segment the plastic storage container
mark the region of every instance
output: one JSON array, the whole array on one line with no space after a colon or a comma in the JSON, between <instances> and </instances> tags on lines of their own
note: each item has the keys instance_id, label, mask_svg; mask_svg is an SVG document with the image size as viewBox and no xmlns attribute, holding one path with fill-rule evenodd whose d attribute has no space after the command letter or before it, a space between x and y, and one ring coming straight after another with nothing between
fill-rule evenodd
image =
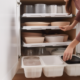
<instances>
[{"instance_id":1,"label":"plastic storage container","mask_svg":"<svg viewBox=\"0 0 80 80\"><path fill-rule=\"evenodd\" d=\"M34 6L32 5L24 5L23 8L23 12L26 13L33 13L34 11Z\"/></svg>"},{"instance_id":2,"label":"plastic storage container","mask_svg":"<svg viewBox=\"0 0 80 80\"><path fill-rule=\"evenodd\" d=\"M47 5L47 13L57 13L57 5Z\"/></svg>"},{"instance_id":3,"label":"plastic storage container","mask_svg":"<svg viewBox=\"0 0 80 80\"><path fill-rule=\"evenodd\" d=\"M72 60L70 60L65 63L66 65L64 71L65 71L67 75L72 76L80 76L80 58L76 56L74 56L73 55Z\"/></svg>"},{"instance_id":4,"label":"plastic storage container","mask_svg":"<svg viewBox=\"0 0 80 80\"><path fill-rule=\"evenodd\" d=\"M55 35L49 35L45 36L46 43L47 42L63 42L63 38L65 38L63 36Z\"/></svg>"},{"instance_id":5,"label":"plastic storage container","mask_svg":"<svg viewBox=\"0 0 80 80\"><path fill-rule=\"evenodd\" d=\"M46 77L58 77L63 75L64 67L65 66L63 62L60 57L61 56L43 56L45 57L41 57L41 58L44 63L43 72Z\"/></svg>"},{"instance_id":6,"label":"plastic storage container","mask_svg":"<svg viewBox=\"0 0 80 80\"><path fill-rule=\"evenodd\" d=\"M24 68L24 73L25 73L25 76L26 78L38 78L41 77L41 73L42 73L42 62L41 62L41 59L39 57L34 57L34 58L32 58L32 62L31 61L30 57L24 57L22 58L22 68ZM36 65L36 63L33 62L40 61L40 62L37 63L41 63L41 64ZM29 63L27 66L25 63ZM37 60L35 60L36 58ZM30 65L33 64L33 65ZM32 63L30 64L30 63ZM34 59L34 60L33 60ZM26 61L27 61L27 62Z\"/></svg>"},{"instance_id":7,"label":"plastic storage container","mask_svg":"<svg viewBox=\"0 0 80 80\"><path fill-rule=\"evenodd\" d=\"M35 13L46 13L46 4L35 4Z\"/></svg>"}]
</instances>

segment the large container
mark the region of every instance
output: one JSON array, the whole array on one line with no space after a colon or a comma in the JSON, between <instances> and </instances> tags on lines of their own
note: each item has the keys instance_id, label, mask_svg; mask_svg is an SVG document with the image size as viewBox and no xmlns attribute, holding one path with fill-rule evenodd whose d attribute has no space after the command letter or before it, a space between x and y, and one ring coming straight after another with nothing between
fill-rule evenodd
<instances>
[{"instance_id":1,"label":"large container","mask_svg":"<svg viewBox=\"0 0 80 80\"><path fill-rule=\"evenodd\" d=\"M63 22L65 21L62 21L58 22L51 22L51 26L65 26L70 24L70 22L65 22L67 21Z\"/></svg>"},{"instance_id":2,"label":"large container","mask_svg":"<svg viewBox=\"0 0 80 80\"><path fill-rule=\"evenodd\" d=\"M46 42L63 42L63 38L65 38L63 36L55 35L51 35L49 36L50 35L46 36L45 37Z\"/></svg>"},{"instance_id":3,"label":"large container","mask_svg":"<svg viewBox=\"0 0 80 80\"><path fill-rule=\"evenodd\" d=\"M66 64L64 71L65 71L67 75L72 76L80 76L80 58L76 56L74 56L73 55L72 60L67 61ZM75 58L74 59L74 57L75 57Z\"/></svg>"},{"instance_id":4,"label":"large container","mask_svg":"<svg viewBox=\"0 0 80 80\"><path fill-rule=\"evenodd\" d=\"M31 57L23 57L22 60L22 68L24 68L25 77L28 78L37 78L41 77L42 71L42 63L39 57L34 57L33 59L33 56L31 60Z\"/></svg>"},{"instance_id":5,"label":"large container","mask_svg":"<svg viewBox=\"0 0 80 80\"><path fill-rule=\"evenodd\" d=\"M42 33L38 33L30 32L22 32L22 37L41 37L42 35Z\"/></svg>"},{"instance_id":6,"label":"large container","mask_svg":"<svg viewBox=\"0 0 80 80\"><path fill-rule=\"evenodd\" d=\"M43 72L46 77L59 77L63 75L64 67L65 66L63 62L60 57L61 56L43 56L45 57L42 56L41 58L44 63Z\"/></svg>"},{"instance_id":7,"label":"large container","mask_svg":"<svg viewBox=\"0 0 80 80\"><path fill-rule=\"evenodd\" d=\"M22 25L29 26L47 26L51 23L43 22L26 22Z\"/></svg>"},{"instance_id":8,"label":"large container","mask_svg":"<svg viewBox=\"0 0 80 80\"><path fill-rule=\"evenodd\" d=\"M68 39L68 35L66 34L55 34L59 36L63 36L64 37L63 42L66 42Z\"/></svg>"},{"instance_id":9,"label":"large container","mask_svg":"<svg viewBox=\"0 0 80 80\"><path fill-rule=\"evenodd\" d=\"M24 37L25 41L25 43L43 43L44 41L44 37Z\"/></svg>"},{"instance_id":10,"label":"large container","mask_svg":"<svg viewBox=\"0 0 80 80\"><path fill-rule=\"evenodd\" d=\"M57 13L57 5L47 5L47 13Z\"/></svg>"},{"instance_id":11,"label":"large container","mask_svg":"<svg viewBox=\"0 0 80 80\"><path fill-rule=\"evenodd\" d=\"M23 8L23 12L26 13L33 13L34 11L34 6L32 5L24 5Z\"/></svg>"},{"instance_id":12,"label":"large container","mask_svg":"<svg viewBox=\"0 0 80 80\"><path fill-rule=\"evenodd\" d=\"M46 13L46 4L35 4L35 13Z\"/></svg>"}]
</instances>

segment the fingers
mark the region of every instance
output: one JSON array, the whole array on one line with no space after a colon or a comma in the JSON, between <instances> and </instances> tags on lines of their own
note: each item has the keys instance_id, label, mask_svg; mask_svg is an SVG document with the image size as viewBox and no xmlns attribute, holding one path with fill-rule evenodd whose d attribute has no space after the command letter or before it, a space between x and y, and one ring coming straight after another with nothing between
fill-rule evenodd
<instances>
[{"instance_id":1,"label":"fingers","mask_svg":"<svg viewBox=\"0 0 80 80\"><path fill-rule=\"evenodd\" d=\"M63 60L65 61L73 59L72 58L72 53L64 52Z\"/></svg>"},{"instance_id":2,"label":"fingers","mask_svg":"<svg viewBox=\"0 0 80 80\"><path fill-rule=\"evenodd\" d=\"M63 25L63 27L59 27L62 31L66 31L66 29Z\"/></svg>"}]
</instances>

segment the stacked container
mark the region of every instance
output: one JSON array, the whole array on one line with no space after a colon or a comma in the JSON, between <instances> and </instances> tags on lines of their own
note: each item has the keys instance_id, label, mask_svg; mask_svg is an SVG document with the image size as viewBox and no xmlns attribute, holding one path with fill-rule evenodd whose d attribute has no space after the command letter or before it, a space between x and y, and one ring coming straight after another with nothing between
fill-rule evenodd
<instances>
[{"instance_id":1,"label":"stacked container","mask_svg":"<svg viewBox=\"0 0 80 80\"><path fill-rule=\"evenodd\" d=\"M22 60L22 68L24 68L25 77L28 78L37 78L41 77L42 71L43 68L43 72L46 77L58 77L63 75L64 67L65 66L64 63L60 57L61 56L41 56L39 57L34 57L32 58L37 58L40 62L42 64L38 65L40 64L36 65L35 64L34 62L33 65L28 64L30 65L25 65L25 62L27 63L28 59L29 58L31 57L23 57ZM34 61L35 63L35 60L31 60ZM38 61L38 63L39 63L39 62ZM24 61L24 60L25 60L25 61Z\"/></svg>"}]
</instances>

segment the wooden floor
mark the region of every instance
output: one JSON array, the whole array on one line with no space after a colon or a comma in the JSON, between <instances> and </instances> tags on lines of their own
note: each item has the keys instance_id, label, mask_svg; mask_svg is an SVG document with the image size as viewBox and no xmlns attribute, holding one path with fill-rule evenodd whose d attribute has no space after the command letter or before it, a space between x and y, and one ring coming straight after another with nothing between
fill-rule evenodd
<instances>
[{"instance_id":1,"label":"wooden floor","mask_svg":"<svg viewBox=\"0 0 80 80\"><path fill-rule=\"evenodd\" d=\"M65 74L61 77L55 78L48 78L43 75L42 76L41 78L33 79L36 80L80 80L80 77L70 77ZM25 78L24 74L16 74L14 78L12 79L15 80L33 80L31 79Z\"/></svg>"}]
</instances>

